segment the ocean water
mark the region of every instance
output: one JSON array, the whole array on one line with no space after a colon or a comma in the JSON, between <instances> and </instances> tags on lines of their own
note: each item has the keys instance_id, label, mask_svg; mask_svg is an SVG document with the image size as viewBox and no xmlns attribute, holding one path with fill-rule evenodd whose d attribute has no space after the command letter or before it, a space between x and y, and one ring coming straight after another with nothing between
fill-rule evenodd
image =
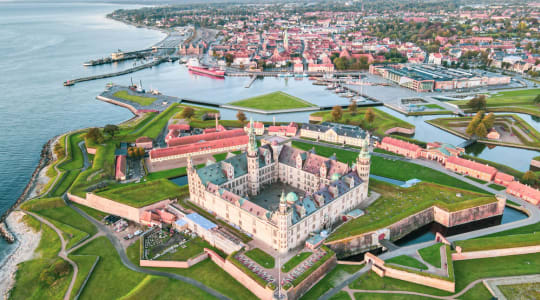
<instances>
[{"instance_id":1,"label":"ocean water","mask_svg":"<svg viewBox=\"0 0 540 300\"><path fill-rule=\"evenodd\" d=\"M83 3L39 3L19 2L0 2L0 140L2 144L0 148L0 214L6 211L21 194L37 164L43 144L52 137L67 131L80 128L121 122L131 117L131 113L124 109L95 100L95 96L103 89L105 83L96 81L66 89L62 84L64 80L85 74L98 73L123 66L111 66L99 68L84 68L81 63L90 59L105 56L117 49L138 49L154 44L166 35L157 31L136 28L104 18L106 14L120 7L116 5ZM11 249L4 240L0 238L0 262Z\"/></svg>"}]
</instances>

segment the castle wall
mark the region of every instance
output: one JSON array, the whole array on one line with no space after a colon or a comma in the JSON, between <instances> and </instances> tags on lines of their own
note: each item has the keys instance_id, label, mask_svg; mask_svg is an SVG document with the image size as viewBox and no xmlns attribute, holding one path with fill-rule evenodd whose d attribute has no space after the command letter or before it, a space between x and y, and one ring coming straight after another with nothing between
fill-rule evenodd
<instances>
[{"instance_id":1,"label":"castle wall","mask_svg":"<svg viewBox=\"0 0 540 300\"><path fill-rule=\"evenodd\" d=\"M287 291L287 295L289 300L298 299L308 291L321 279L331 270L337 265L337 260L335 254L326 261L308 276L298 285L292 288Z\"/></svg>"},{"instance_id":2,"label":"castle wall","mask_svg":"<svg viewBox=\"0 0 540 300\"><path fill-rule=\"evenodd\" d=\"M503 256L520 255L525 254L536 253L540 252L540 245L536 245L534 246L530 246L510 248L499 249L487 250L476 251L456 253L452 253L452 260L464 260L486 258Z\"/></svg>"},{"instance_id":3,"label":"castle wall","mask_svg":"<svg viewBox=\"0 0 540 300\"><path fill-rule=\"evenodd\" d=\"M189 268L194 265L208 258L208 254L206 253L201 254L196 257L191 258L186 261L175 261L153 260L140 260L139 265L143 267L152 267L175 268Z\"/></svg>"}]
</instances>

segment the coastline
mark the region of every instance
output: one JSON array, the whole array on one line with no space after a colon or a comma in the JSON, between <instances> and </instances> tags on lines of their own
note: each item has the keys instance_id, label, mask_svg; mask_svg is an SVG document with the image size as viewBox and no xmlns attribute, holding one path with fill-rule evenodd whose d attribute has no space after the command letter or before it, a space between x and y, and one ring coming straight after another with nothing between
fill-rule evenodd
<instances>
[{"instance_id":1,"label":"coastline","mask_svg":"<svg viewBox=\"0 0 540 300\"><path fill-rule=\"evenodd\" d=\"M6 299L9 298L9 293L15 283L15 276L19 263L32 259L35 255L34 252L38 246L41 239L41 232L35 232L22 221L22 217L26 214L21 211L13 211L6 218L5 222L11 231L16 236L15 249L4 259L0 269L0 291L2 291L2 298Z\"/></svg>"}]
</instances>

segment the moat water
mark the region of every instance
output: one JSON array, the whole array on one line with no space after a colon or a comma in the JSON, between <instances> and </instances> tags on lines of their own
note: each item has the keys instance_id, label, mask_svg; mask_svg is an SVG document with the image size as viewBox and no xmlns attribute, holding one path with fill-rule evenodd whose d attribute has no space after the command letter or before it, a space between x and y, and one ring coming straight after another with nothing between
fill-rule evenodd
<instances>
[{"instance_id":1,"label":"moat water","mask_svg":"<svg viewBox=\"0 0 540 300\"><path fill-rule=\"evenodd\" d=\"M112 82L128 86L131 77L135 81L142 80L144 88L156 88L168 95L212 101L216 103L224 103L265 93L281 90L319 105L348 104L348 99L339 97L320 86L314 86L308 79L282 78L268 78L255 81L250 88L243 88L248 78L235 77L218 80L188 73L185 66L169 63L135 73L114 78L81 83L71 87L63 87L62 82L68 79L120 70L131 66L132 62L94 67L82 67L84 61L107 56L118 49L127 50L143 49L166 37L162 32L130 26L105 18L106 14L118 8L137 7L125 5L81 3L13 2L0 1L0 87L0 139L3 143L0 153L0 214L6 211L21 194L38 162L43 144L51 138L70 130L121 122L133 117L128 110L96 100L95 96L104 90L105 83ZM528 169L529 160L539 152L504 147L487 148L480 145L470 149L473 155L508 165L523 171ZM386 108L382 109L417 126L416 138L427 141L435 140L457 144L463 140L423 122L427 117L406 117ZM275 115L277 121L307 121L309 112ZM11 248L0 238L0 262ZM224 119L234 119L236 111L223 109L222 114ZM272 115L246 114L258 120L272 120ZM524 114L523 118L538 129L540 121Z\"/></svg>"}]
</instances>

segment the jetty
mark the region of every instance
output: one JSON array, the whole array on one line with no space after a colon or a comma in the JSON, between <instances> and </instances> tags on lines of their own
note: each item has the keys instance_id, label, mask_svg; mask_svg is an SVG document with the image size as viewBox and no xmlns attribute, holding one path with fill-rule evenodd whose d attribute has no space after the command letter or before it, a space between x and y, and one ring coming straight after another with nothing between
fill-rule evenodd
<instances>
[{"instance_id":1,"label":"jetty","mask_svg":"<svg viewBox=\"0 0 540 300\"><path fill-rule=\"evenodd\" d=\"M246 88L250 88L253 83L257 78L257 76L256 75L252 75L250 79L246 84L244 87Z\"/></svg>"},{"instance_id":2,"label":"jetty","mask_svg":"<svg viewBox=\"0 0 540 300\"><path fill-rule=\"evenodd\" d=\"M119 76L139 71L147 68L151 68L160 64L164 62L170 61L174 61L178 59L177 57L164 57L157 60L144 64L134 67L130 68L120 71L111 73L95 75L86 77L79 78L68 80L64 82L64 86L71 86L77 83L94 80L106 78Z\"/></svg>"}]
</instances>

